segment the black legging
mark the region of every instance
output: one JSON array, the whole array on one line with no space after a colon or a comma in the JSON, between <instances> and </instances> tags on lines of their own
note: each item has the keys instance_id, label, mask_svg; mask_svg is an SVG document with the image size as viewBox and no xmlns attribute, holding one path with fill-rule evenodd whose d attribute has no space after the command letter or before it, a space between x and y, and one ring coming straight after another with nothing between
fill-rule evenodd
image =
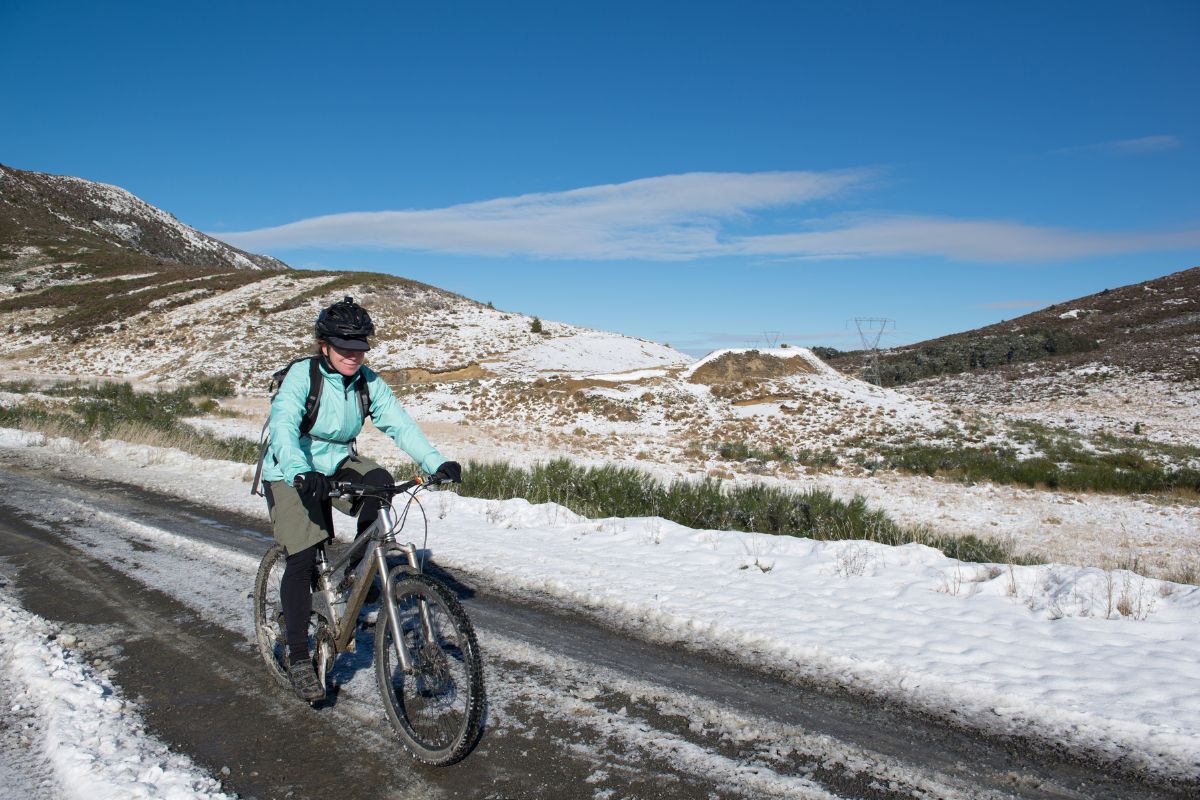
<instances>
[{"instance_id":1,"label":"black legging","mask_svg":"<svg viewBox=\"0 0 1200 800\"><path fill-rule=\"evenodd\" d=\"M304 549L294 554L287 554L285 570L281 583L280 597L287 633L289 663L297 663L310 658L308 642L308 623L312 609L312 592L317 586L317 553L325 547L323 542ZM379 486L395 483L393 477L386 469L378 468L361 475L350 470L340 469L333 476L333 480L347 480ZM384 501L368 496L350 511L357 514L357 532L360 536L377 518ZM322 516L326 523L326 529L332 532L332 503L327 499L322 502ZM352 569L358 564L355 560L347 569ZM268 503L272 501L268 491Z\"/></svg>"},{"instance_id":2,"label":"black legging","mask_svg":"<svg viewBox=\"0 0 1200 800\"><path fill-rule=\"evenodd\" d=\"M280 599L287 632L289 663L297 663L310 658L308 642L308 620L311 614L312 602L312 591L316 585L316 570L317 554L323 547L324 543L308 547L295 554L287 555L285 569L280 588Z\"/></svg>"}]
</instances>

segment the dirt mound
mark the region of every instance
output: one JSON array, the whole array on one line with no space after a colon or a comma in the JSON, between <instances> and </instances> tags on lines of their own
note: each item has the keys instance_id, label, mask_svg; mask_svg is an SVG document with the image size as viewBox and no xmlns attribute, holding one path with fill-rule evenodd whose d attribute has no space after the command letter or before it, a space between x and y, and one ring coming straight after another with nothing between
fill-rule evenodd
<instances>
[{"instance_id":1,"label":"dirt mound","mask_svg":"<svg viewBox=\"0 0 1200 800\"><path fill-rule=\"evenodd\" d=\"M799 374L815 374L819 369L801 355L784 358L762 353L756 350L744 351L726 353L696 368L689 378L689 382L709 385L786 377Z\"/></svg>"},{"instance_id":2,"label":"dirt mound","mask_svg":"<svg viewBox=\"0 0 1200 800\"><path fill-rule=\"evenodd\" d=\"M419 384L483 379L495 376L476 362L471 362L468 366L441 370L429 370L421 368L411 368L400 370L388 370L380 373L386 382L398 384Z\"/></svg>"}]
</instances>

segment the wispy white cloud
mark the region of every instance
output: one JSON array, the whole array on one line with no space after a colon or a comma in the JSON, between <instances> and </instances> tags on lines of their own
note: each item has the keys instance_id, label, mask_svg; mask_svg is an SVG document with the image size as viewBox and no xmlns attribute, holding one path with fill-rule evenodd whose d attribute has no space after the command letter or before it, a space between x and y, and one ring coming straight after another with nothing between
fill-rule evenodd
<instances>
[{"instance_id":1,"label":"wispy white cloud","mask_svg":"<svg viewBox=\"0 0 1200 800\"><path fill-rule=\"evenodd\" d=\"M1178 148L1181 144L1181 140L1176 135L1152 135L1137 138L1117 140L1072 147L1063 148L1053 151L1058 154L1094 154L1127 155L1157 152Z\"/></svg>"},{"instance_id":2,"label":"wispy white cloud","mask_svg":"<svg viewBox=\"0 0 1200 800\"><path fill-rule=\"evenodd\" d=\"M818 230L741 238L731 245L741 252L761 255L798 256L809 258L855 257L931 256L970 262L1012 263L1054 261L1145 251L1165 251L1200 247L1200 230L1125 233L1091 232L1028 225L1016 222L989 220L964 220L937 217L893 215L868 217Z\"/></svg>"},{"instance_id":3,"label":"wispy white cloud","mask_svg":"<svg viewBox=\"0 0 1200 800\"><path fill-rule=\"evenodd\" d=\"M349 213L318 217L276 227L244 232L216 234L219 239L252 249L307 247L380 247L476 255L508 256L516 255L540 258L685 260L717 254L723 247L720 238L723 222L747 218L750 212L765 208L800 204L829 197L868 180L872 173L862 170L831 172L695 173L648 178L620 184L594 186L553 193L538 193L451 206L439 209Z\"/></svg>"},{"instance_id":4,"label":"wispy white cloud","mask_svg":"<svg viewBox=\"0 0 1200 800\"><path fill-rule=\"evenodd\" d=\"M828 172L698 173L665 176L551 193L538 193L432 209L335 214L253 231L213 234L218 238L249 250L300 248L385 248L456 254L580 260L688 260L735 255L782 259L816 259L917 256L994 263L1057 261L1134 252L1200 248L1200 229L1150 232L1094 232L1046 227L1001 220L975 220L913 215L846 215L793 224L788 232L765 234L743 233L769 209L798 206L833 197L868 184L875 174L865 170Z\"/></svg>"}]
</instances>

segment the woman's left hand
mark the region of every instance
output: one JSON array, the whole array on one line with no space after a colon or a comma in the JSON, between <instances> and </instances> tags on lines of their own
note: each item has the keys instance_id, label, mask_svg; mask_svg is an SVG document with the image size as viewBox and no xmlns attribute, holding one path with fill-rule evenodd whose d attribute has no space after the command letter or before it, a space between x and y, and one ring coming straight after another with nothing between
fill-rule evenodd
<instances>
[{"instance_id":1,"label":"woman's left hand","mask_svg":"<svg viewBox=\"0 0 1200 800\"><path fill-rule=\"evenodd\" d=\"M461 483L461 467L459 463L454 461L446 461L431 476L435 482L443 482L448 481L454 483Z\"/></svg>"}]
</instances>

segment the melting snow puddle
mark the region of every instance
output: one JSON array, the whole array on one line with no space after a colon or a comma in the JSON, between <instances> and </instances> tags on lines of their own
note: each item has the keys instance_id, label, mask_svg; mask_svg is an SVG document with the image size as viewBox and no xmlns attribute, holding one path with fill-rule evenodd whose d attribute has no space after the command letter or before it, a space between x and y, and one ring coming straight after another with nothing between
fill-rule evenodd
<instances>
[{"instance_id":1,"label":"melting snow puddle","mask_svg":"<svg viewBox=\"0 0 1200 800\"><path fill-rule=\"evenodd\" d=\"M112 568L149 587L171 595L207 620L250 640L254 633L248 597L259 560L248 555L142 524L77 501L62 499L48 501L40 497L26 499L22 504L33 516L64 528L67 540L103 559ZM18 488L9 497L21 493Z\"/></svg>"}]
</instances>

